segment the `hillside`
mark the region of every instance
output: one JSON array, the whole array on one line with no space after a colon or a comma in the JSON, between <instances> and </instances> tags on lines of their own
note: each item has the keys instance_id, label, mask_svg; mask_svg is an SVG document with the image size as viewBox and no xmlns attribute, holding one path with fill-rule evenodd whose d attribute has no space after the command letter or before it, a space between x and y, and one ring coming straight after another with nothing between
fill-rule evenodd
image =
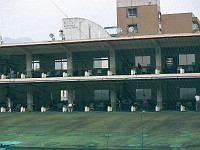
<instances>
[{"instance_id":1,"label":"hillside","mask_svg":"<svg viewBox=\"0 0 200 150\"><path fill-rule=\"evenodd\" d=\"M24 43L33 42L33 40L28 37L23 37L16 39L8 37L4 37L6 38L3 38L3 43L7 44L14 43Z\"/></svg>"},{"instance_id":2,"label":"hillside","mask_svg":"<svg viewBox=\"0 0 200 150\"><path fill-rule=\"evenodd\" d=\"M55 112L39 113L41 112L23 113L16 113L0 113L0 141L19 141L23 144L16 145L15 148L36 149L40 149L44 148L48 149L52 148L57 149L65 149L70 148L74 149L78 148L83 149L142 149L163 150L179 149L183 150L185 149L196 150L200 149L200 112L147 112L143 113L139 112L134 113L128 112L114 112L110 113L104 112L88 112L90 113L79 112L67 113Z\"/></svg>"}]
</instances>

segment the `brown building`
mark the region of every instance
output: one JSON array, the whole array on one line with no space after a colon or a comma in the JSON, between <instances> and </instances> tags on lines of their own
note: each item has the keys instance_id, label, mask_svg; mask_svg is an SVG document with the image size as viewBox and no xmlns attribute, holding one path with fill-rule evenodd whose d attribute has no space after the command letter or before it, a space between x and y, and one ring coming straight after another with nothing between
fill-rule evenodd
<instances>
[{"instance_id":1,"label":"brown building","mask_svg":"<svg viewBox=\"0 0 200 150\"><path fill-rule=\"evenodd\" d=\"M162 33L164 34L168 34L185 33L190 33L194 32L195 28L195 26L193 25L197 24L199 26L200 23L198 18L196 17L191 13L180 13L178 14L165 14L161 16L162 24Z\"/></svg>"},{"instance_id":2,"label":"brown building","mask_svg":"<svg viewBox=\"0 0 200 150\"><path fill-rule=\"evenodd\" d=\"M188 13L172 14L161 15L160 8L160 0L139 0L141 1L135 0L117 0L117 26L123 30L121 30L122 32L118 35L121 36L130 36L135 35L133 36L142 35L149 35L166 34L187 33L192 33L195 31L199 30L200 23L198 18L193 15L192 13Z\"/></svg>"}]
</instances>

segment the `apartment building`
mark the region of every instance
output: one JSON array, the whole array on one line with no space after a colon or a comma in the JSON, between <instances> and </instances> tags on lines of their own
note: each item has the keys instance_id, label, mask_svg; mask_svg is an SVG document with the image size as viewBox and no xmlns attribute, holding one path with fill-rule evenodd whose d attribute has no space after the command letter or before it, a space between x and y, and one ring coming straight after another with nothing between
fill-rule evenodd
<instances>
[{"instance_id":1,"label":"apartment building","mask_svg":"<svg viewBox=\"0 0 200 150\"><path fill-rule=\"evenodd\" d=\"M196 32L195 30L199 29L200 25L200 22L198 18L193 15L195 14L191 13L179 13L177 14L165 14L161 15L162 25L162 34L168 34L185 33L191 33Z\"/></svg>"},{"instance_id":2,"label":"apartment building","mask_svg":"<svg viewBox=\"0 0 200 150\"><path fill-rule=\"evenodd\" d=\"M169 14L161 14L160 5L160 0L139 0L141 1L135 0L117 0L117 26L122 29L122 32L118 35L121 36L130 36L147 35L166 34L187 33L192 33L199 29L200 25L199 18L195 17L193 13L189 13Z\"/></svg>"}]
</instances>

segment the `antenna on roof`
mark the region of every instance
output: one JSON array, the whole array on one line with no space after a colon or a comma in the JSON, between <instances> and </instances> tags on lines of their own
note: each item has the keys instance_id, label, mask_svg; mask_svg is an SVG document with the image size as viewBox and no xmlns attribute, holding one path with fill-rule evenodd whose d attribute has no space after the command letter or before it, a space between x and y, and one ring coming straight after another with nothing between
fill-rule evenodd
<instances>
[{"instance_id":1,"label":"antenna on roof","mask_svg":"<svg viewBox=\"0 0 200 150\"><path fill-rule=\"evenodd\" d=\"M55 41L55 37L53 33L50 33L49 36L52 40L53 41Z\"/></svg>"},{"instance_id":2,"label":"antenna on roof","mask_svg":"<svg viewBox=\"0 0 200 150\"><path fill-rule=\"evenodd\" d=\"M195 32L195 33L199 31L199 27L198 24L193 24L192 29L193 27L193 32Z\"/></svg>"},{"instance_id":3,"label":"antenna on roof","mask_svg":"<svg viewBox=\"0 0 200 150\"><path fill-rule=\"evenodd\" d=\"M128 30L130 33L134 33L135 32L135 28L132 26L128 28Z\"/></svg>"},{"instance_id":4,"label":"antenna on roof","mask_svg":"<svg viewBox=\"0 0 200 150\"><path fill-rule=\"evenodd\" d=\"M118 35L119 34L123 32L124 31L120 28L117 28L116 30Z\"/></svg>"}]
</instances>

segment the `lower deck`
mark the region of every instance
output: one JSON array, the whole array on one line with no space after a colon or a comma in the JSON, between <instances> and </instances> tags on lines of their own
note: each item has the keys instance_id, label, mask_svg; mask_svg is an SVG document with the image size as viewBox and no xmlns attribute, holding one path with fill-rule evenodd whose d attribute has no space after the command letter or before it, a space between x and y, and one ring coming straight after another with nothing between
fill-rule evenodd
<instances>
[{"instance_id":1,"label":"lower deck","mask_svg":"<svg viewBox=\"0 0 200 150\"><path fill-rule=\"evenodd\" d=\"M199 73L194 74L164 75L149 75L109 76L103 77L99 76L95 77L84 77L80 78L72 77L60 78L20 79L0 79L0 107L7 107L8 99L11 101L12 110L20 111L20 107L31 108L31 111L40 111L41 107L45 107L52 111L61 111L63 106L68 104L70 102L74 102L74 109L78 111L84 111L85 106L89 106L93 111L106 111L108 106L112 106L117 111L131 111L131 106L135 106L139 110L143 110L143 95L146 95L148 103L148 111L155 111L155 106L159 106L163 110L167 111L176 110L180 110L180 105L185 106L187 110L194 111L196 102L195 97L196 94L200 93L200 79Z\"/></svg>"}]
</instances>

